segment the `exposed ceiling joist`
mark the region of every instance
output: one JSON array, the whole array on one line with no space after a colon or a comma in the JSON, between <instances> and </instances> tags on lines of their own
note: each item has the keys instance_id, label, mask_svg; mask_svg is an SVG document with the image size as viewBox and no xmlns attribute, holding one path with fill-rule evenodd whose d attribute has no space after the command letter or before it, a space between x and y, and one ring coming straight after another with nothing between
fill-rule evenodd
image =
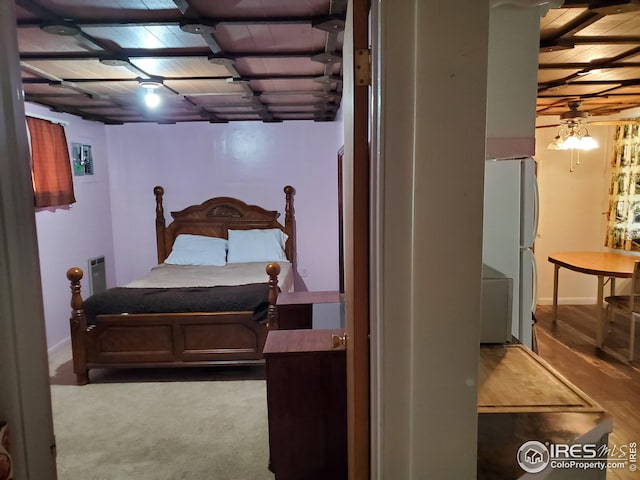
<instances>
[{"instance_id":1,"label":"exposed ceiling joist","mask_svg":"<svg viewBox=\"0 0 640 480\"><path fill-rule=\"evenodd\" d=\"M566 0L561 8L551 9L540 21L540 45L538 85L538 115L554 114L567 108L568 102L581 101L582 109L593 115L609 115L626 109L640 106L640 37L638 27L640 23L640 2L621 0L604 1L596 0Z\"/></svg>"},{"instance_id":2,"label":"exposed ceiling joist","mask_svg":"<svg viewBox=\"0 0 640 480\"><path fill-rule=\"evenodd\" d=\"M304 5L277 0L257 10L254 4L236 8L233 3L174 0L175 8L167 8L166 3L151 4L142 0L130 0L125 4L109 4L99 0L88 0L79 4L63 4L55 0L17 0L18 37L26 99L62 111L110 124L144 121L171 123L182 121L199 121L260 120L269 122L294 119L332 121L340 105L342 85L342 35L346 10L346 0L311 0ZM160 86L156 91L164 100L162 109L152 113L143 105L141 91L142 80L152 80ZM290 98L286 105L276 98Z\"/></svg>"}]
</instances>

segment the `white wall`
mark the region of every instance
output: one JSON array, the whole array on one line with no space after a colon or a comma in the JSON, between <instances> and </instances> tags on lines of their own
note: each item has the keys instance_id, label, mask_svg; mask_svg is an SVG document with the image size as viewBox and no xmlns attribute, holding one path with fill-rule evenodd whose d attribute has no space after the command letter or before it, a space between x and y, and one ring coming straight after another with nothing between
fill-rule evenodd
<instances>
[{"instance_id":1,"label":"white wall","mask_svg":"<svg viewBox=\"0 0 640 480\"><path fill-rule=\"evenodd\" d=\"M76 116L51 112L48 108L26 103L26 114L63 121L69 146L74 142L92 145L94 164L94 176L74 176L73 180L76 202L70 208L40 209L36 212L36 220L48 348L52 348L69 338L70 294L69 282L66 277L66 270L75 265L86 271L82 286L85 297L89 292L88 271L88 260L104 254L108 286L115 286L115 268L111 222L111 208L109 196L108 163L105 127L100 123L86 121Z\"/></svg>"},{"instance_id":2,"label":"white wall","mask_svg":"<svg viewBox=\"0 0 640 480\"><path fill-rule=\"evenodd\" d=\"M547 146L557 133L558 128L538 128L536 134L536 159L538 163L538 180L540 191L540 217L539 232L535 245L535 254L538 266L538 304L552 304L553 286L553 266L548 260L549 254L562 251L608 251L604 244L606 232L606 217L610 176L609 167L612 155L614 126L589 126L589 131L601 147L592 151L580 153L580 163L570 172L571 152L547 150ZM597 277L561 269L559 284L559 304L591 304L596 302L597 288ZM539 126L559 123L558 117L539 117L537 122ZM592 117L592 121L605 120L610 118Z\"/></svg>"},{"instance_id":3,"label":"white wall","mask_svg":"<svg viewBox=\"0 0 640 480\"><path fill-rule=\"evenodd\" d=\"M509 158L533 155L534 149L535 125L535 109L537 90L537 74L539 47L539 26L540 10L536 8L523 8L511 5L501 5L490 10L490 18L487 91L487 158Z\"/></svg>"},{"instance_id":4,"label":"white wall","mask_svg":"<svg viewBox=\"0 0 640 480\"><path fill-rule=\"evenodd\" d=\"M117 284L121 285L140 276L157 264L155 236L155 199L152 188L158 184L165 188L164 203L166 218L170 221L169 213L216 196L230 196L280 212L284 222L284 185L295 186L294 207L296 214L298 271L302 276L296 287L312 290L338 290L337 189L337 154L342 121L325 123L301 121L283 123L235 122L227 124L187 123L172 125L141 124L107 127Z\"/></svg>"},{"instance_id":5,"label":"white wall","mask_svg":"<svg viewBox=\"0 0 640 480\"><path fill-rule=\"evenodd\" d=\"M380 1L378 16L381 27L376 63L382 66L378 78L381 123L379 182L373 194L381 205L374 222L380 229L374 240L373 252L378 254L374 299L379 309L372 341L378 357L377 383L381 391L375 397L373 426L378 457L376 479L476 479L477 425L477 388L482 250L482 211L489 18L489 4L472 0L453 2L413 0ZM464 131L464 142L459 137L461 127Z\"/></svg>"}]
</instances>

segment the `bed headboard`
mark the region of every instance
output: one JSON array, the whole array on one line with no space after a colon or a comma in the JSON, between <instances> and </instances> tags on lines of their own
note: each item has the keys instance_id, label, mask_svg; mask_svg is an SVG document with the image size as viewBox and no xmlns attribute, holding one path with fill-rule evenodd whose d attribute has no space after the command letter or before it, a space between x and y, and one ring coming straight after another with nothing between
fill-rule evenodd
<instances>
[{"instance_id":1,"label":"bed headboard","mask_svg":"<svg viewBox=\"0 0 640 480\"><path fill-rule=\"evenodd\" d=\"M288 260L293 263L295 256L295 224L293 202L294 187L288 186L284 187L285 199L285 220L283 225L277 220L280 215L277 211L269 211L255 205L249 205L242 201L231 197L218 197L209 199L199 205L193 205L177 212L171 212L173 221L166 227L163 204L164 187L157 186L153 188L156 201L156 234L158 263L162 263L169 255L176 237L180 234L193 234L224 238L228 238L228 230L280 228L288 235L285 251Z\"/></svg>"}]
</instances>

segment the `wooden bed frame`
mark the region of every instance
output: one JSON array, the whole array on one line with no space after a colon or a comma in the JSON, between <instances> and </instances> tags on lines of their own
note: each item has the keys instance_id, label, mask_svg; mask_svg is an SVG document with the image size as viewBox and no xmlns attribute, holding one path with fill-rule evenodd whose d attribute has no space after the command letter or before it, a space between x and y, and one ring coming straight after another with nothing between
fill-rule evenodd
<instances>
[{"instance_id":1,"label":"wooden bed frame","mask_svg":"<svg viewBox=\"0 0 640 480\"><path fill-rule=\"evenodd\" d=\"M276 263L269 263L266 267L265 281L269 284L268 312L266 321L256 322L251 311L149 314L120 314L98 315L90 320L84 310L80 283L83 273L79 267L68 269L67 276L71 283L71 308L70 327L74 369L78 385L89 383L89 370L93 368L168 367L255 365L264 363L262 352L268 331L278 328L276 303L278 294L278 277L281 267ZM285 221L283 226L277 220L280 214L230 197L217 197L170 214L174 220L166 227L163 204L164 189L157 185L154 189L156 201L156 238L158 264L165 261L178 234L194 234L228 238L228 230L280 228L288 235L285 251L287 259L293 263L295 256L295 225L293 205L294 188L285 186Z\"/></svg>"}]
</instances>

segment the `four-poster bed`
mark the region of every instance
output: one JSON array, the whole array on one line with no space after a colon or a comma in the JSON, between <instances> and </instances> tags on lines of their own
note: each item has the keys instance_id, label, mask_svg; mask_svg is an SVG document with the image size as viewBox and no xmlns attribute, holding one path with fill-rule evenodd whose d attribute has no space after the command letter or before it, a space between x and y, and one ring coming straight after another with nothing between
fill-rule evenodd
<instances>
[{"instance_id":1,"label":"four-poster bed","mask_svg":"<svg viewBox=\"0 0 640 480\"><path fill-rule=\"evenodd\" d=\"M217 197L170 214L173 219L169 225L165 224L163 201L164 189L158 186L153 189L156 200L156 240L158 265L144 278L121 287L112 288L82 300L80 282L84 272L76 266L67 271L72 290L70 327L74 370L79 385L89 382L88 371L93 368L161 367L178 367L220 365L254 365L264 363L262 351L269 329L278 329L276 301L280 289L291 291L293 287L293 263L295 255L295 223L293 205L294 188L285 186L285 215L284 226L278 222L279 213L229 197Z\"/></svg>"}]
</instances>

